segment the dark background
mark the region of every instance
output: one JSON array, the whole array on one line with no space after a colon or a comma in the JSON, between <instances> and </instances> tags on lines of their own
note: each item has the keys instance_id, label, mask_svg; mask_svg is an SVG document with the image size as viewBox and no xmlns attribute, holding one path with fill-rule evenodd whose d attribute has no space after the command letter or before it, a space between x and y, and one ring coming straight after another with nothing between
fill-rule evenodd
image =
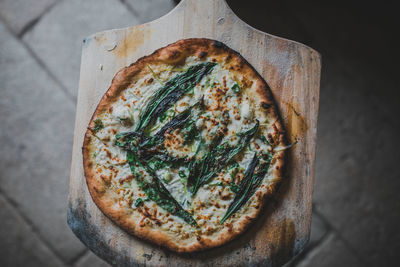
<instances>
[{"instance_id":1,"label":"dark background","mask_svg":"<svg viewBox=\"0 0 400 267\"><path fill-rule=\"evenodd\" d=\"M306 44L322 54L322 71L312 231L310 245L287 266L396 266L397 254L400 248L400 235L398 231L400 204L399 132L400 128L400 93L397 79L399 75L398 10L394 1L295 1L227 0L230 6L238 16L257 29ZM175 6L174 0L0 0L0 231L0 266L108 266L85 248L74 236L66 224L66 204L82 39L88 35L102 30L129 26L146 22L165 14Z\"/></svg>"}]
</instances>

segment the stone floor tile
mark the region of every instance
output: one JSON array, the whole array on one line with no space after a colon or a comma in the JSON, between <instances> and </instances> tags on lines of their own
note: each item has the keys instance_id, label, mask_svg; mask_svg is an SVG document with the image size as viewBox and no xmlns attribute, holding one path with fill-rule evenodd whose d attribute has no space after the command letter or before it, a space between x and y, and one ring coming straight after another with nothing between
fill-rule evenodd
<instances>
[{"instance_id":1,"label":"stone floor tile","mask_svg":"<svg viewBox=\"0 0 400 267\"><path fill-rule=\"evenodd\" d=\"M26 26L31 23L37 19L49 8L59 0L35 0L33 4L32 1L20 0L0 0L0 16L5 22L12 31L17 34L21 33Z\"/></svg>"},{"instance_id":2,"label":"stone floor tile","mask_svg":"<svg viewBox=\"0 0 400 267\"><path fill-rule=\"evenodd\" d=\"M364 263L360 263L358 259L349 251L341 240L335 235L330 235L327 240L313 250L298 264L296 264L296 267L330 267L334 266L349 267L365 267Z\"/></svg>"},{"instance_id":3,"label":"stone floor tile","mask_svg":"<svg viewBox=\"0 0 400 267\"><path fill-rule=\"evenodd\" d=\"M87 251L89 252L83 256L74 266L75 267L109 267L110 265L106 262L101 259L91 251Z\"/></svg>"},{"instance_id":4,"label":"stone floor tile","mask_svg":"<svg viewBox=\"0 0 400 267\"><path fill-rule=\"evenodd\" d=\"M125 0L127 4L131 7L134 13L138 16L140 23L148 22L156 19L166 14L174 8L176 4L173 0Z\"/></svg>"},{"instance_id":5,"label":"stone floor tile","mask_svg":"<svg viewBox=\"0 0 400 267\"><path fill-rule=\"evenodd\" d=\"M78 84L80 68L80 60L82 41L87 36L100 31L116 28L131 26L139 23L138 18L137 20L119 0L72 0L61 2L42 18L33 30L24 35L24 41L44 63L73 96L77 95Z\"/></svg>"},{"instance_id":6,"label":"stone floor tile","mask_svg":"<svg viewBox=\"0 0 400 267\"><path fill-rule=\"evenodd\" d=\"M2 195L0 195L0 249L1 253L0 260L0 266L28 266L32 267L39 266L37 267L52 266L63 266L63 264L43 243L32 230L32 228L23 220L14 207L10 205Z\"/></svg>"},{"instance_id":7,"label":"stone floor tile","mask_svg":"<svg viewBox=\"0 0 400 267\"><path fill-rule=\"evenodd\" d=\"M35 226L46 241L67 261L71 260L83 251L84 247L71 232L66 222L67 197L75 112L73 103L59 87L49 77L32 58L25 48L7 31L4 25L0 24L0 84L2 96L0 100L0 119L1 123L0 134L1 145L0 164L0 187L4 194L13 200L22 212Z\"/></svg>"}]
</instances>

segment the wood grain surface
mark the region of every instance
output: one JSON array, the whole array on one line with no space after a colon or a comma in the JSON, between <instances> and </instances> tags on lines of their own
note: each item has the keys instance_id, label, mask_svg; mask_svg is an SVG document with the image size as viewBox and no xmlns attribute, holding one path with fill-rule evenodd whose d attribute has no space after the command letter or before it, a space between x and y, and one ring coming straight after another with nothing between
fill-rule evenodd
<instances>
[{"instance_id":1,"label":"wood grain surface","mask_svg":"<svg viewBox=\"0 0 400 267\"><path fill-rule=\"evenodd\" d=\"M312 208L312 199L320 75L320 56L316 51L302 44L270 35L255 29L245 23L234 14L224 0L184 0L168 14L152 22L127 28L107 31L95 34L85 39L83 46L71 170L68 213L68 222L72 230L85 245L99 256L111 264L121 266L232 266L249 265L280 266L302 250L309 240ZM221 247L207 251L188 254L177 254L139 239L126 233L108 219L94 204L88 191L83 171L81 146L87 125L100 99L110 85L112 79L117 71L159 48L179 40L192 37L203 37L221 41L238 52L261 74L270 86L279 109L290 142L298 140L298 144L290 150L284 179L275 197L268 200L267 206L251 228L237 239Z\"/></svg>"}]
</instances>

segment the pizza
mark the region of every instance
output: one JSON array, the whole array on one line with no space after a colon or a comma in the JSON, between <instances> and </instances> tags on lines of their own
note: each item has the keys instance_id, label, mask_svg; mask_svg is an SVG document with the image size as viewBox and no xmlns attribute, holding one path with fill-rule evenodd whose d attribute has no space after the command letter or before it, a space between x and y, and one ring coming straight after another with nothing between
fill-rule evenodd
<instances>
[{"instance_id":1,"label":"pizza","mask_svg":"<svg viewBox=\"0 0 400 267\"><path fill-rule=\"evenodd\" d=\"M272 94L266 82L243 57L220 42L208 39L185 39L161 48L118 72L98 105L88 126L83 145L83 161L86 180L91 196L101 211L119 226L131 234L178 252L192 252L219 246L240 235L260 214L268 196L273 195L282 176L286 146L284 132Z\"/></svg>"}]
</instances>

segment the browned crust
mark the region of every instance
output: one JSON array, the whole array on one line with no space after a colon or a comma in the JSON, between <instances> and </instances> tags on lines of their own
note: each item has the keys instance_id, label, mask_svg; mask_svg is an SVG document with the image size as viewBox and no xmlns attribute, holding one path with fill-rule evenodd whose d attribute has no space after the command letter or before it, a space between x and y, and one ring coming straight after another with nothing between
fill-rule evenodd
<instances>
[{"instance_id":1,"label":"browned crust","mask_svg":"<svg viewBox=\"0 0 400 267\"><path fill-rule=\"evenodd\" d=\"M142 71L146 69L147 64L165 64L178 65L184 62L187 57L196 55L201 59L212 58L218 62L230 62L231 70L242 73L251 80L256 81L256 94L265 104L263 108L275 118L275 132L278 137L275 145L285 145L285 136L282 124L270 89L265 81L244 58L221 42L202 38L192 38L178 41L165 47L159 49L150 55L141 58L136 62L118 72L113 79L110 87L100 101L92 117L84 139L83 148L83 157L84 171L89 191L95 203L104 214L129 233L177 252L190 252L202 250L222 245L238 236L254 221L262 209L267 198L272 195L283 175L285 151L277 152L275 157L277 161L274 165L274 177L275 183L269 186L266 194L257 198L260 204L254 216L246 218L236 225L235 229L225 230L215 239L210 239L203 236L197 243L186 245L181 245L159 230L138 226L131 217L131 211L127 208L115 207L116 197L112 191L107 189L107 182L96 178L92 170L91 151L90 143L93 136L91 130L94 126L94 119L117 99L122 91L128 87Z\"/></svg>"}]
</instances>

